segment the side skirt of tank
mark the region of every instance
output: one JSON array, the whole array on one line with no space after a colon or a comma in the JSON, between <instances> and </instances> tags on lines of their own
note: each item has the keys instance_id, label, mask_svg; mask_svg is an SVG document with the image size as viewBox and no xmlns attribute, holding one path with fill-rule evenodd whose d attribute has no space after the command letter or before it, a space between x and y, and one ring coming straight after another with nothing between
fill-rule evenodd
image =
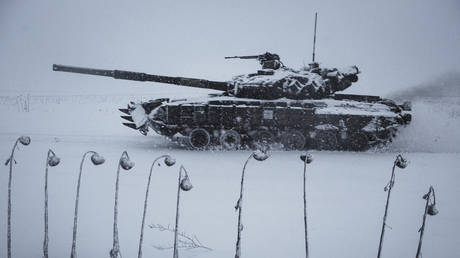
<instances>
[{"instance_id":1,"label":"side skirt of tank","mask_svg":"<svg viewBox=\"0 0 460 258\"><path fill-rule=\"evenodd\" d=\"M403 125L398 117L365 116L361 115L335 114L316 114L313 107L306 104L299 106L273 106L269 103L249 102L244 105L235 105L233 101L217 103L208 102L198 103L190 103L166 105L164 117L164 122L155 124L154 128L159 134L170 136L171 132L178 133L185 137L191 137L191 133L195 131L194 136L201 135L206 146L222 146L222 138L229 130L239 135L227 136L229 142L237 139L241 148L254 148L258 145L253 143L283 144L286 149L310 149L356 151L364 151L370 148L390 142L395 135L398 128ZM209 142L206 140L209 134ZM195 129L204 129L199 131Z\"/></svg>"}]
</instances>

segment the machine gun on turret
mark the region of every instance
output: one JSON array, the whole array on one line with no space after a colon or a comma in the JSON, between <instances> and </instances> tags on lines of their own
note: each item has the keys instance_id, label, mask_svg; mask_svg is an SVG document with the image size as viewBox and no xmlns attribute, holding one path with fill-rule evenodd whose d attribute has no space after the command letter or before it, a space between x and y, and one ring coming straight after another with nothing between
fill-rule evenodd
<instances>
[{"instance_id":1,"label":"machine gun on turret","mask_svg":"<svg viewBox=\"0 0 460 258\"><path fill-rule=\"evenodd\" d=\"M224 58L227 59L233 59L237 58L242 59L257 59L260 63L261 64L263 69L271 69L275 70L280 68L280 67L284 66L280 60L280 58L278 54L270 53L271 52L267 52L265 53L260 55L244 56L229 56Z\"/></svg>"}]
</instances>

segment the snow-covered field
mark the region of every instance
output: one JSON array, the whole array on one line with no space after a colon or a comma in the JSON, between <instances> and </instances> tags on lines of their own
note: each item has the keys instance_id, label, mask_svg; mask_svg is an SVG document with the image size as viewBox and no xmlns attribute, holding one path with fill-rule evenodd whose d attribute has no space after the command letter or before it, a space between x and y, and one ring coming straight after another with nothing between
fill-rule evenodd
<instances>
[{"instance_id":1,"label":"snow-covered field","mask_svg":"<svg viewBox=\"0 0 460 258\"><path fill-rule=\"evenodd\" d=\"M49 180L50 257L64 257L70 255L74 202L79 163L83 152L94 149L107 158L106 164L96 167L87 162L84 169L80 203L77 253L79 257L108 257L112 244L113 200L117 162L122 152L126 149L137 165L130 172L122 171L120 182L119 222L120 244L123 257L136 257L145 187L151 162L159 155L170 154L179 162L172 169L165 166L155 168L151 189L146 224L174 225L177 177L180 163L189 171L194 188L182 194L180 229L191 235L195 235L214 251L192 250L181 250L180 257L233 257L237 230L237 212L233 209L238 196L241 168L250 151L189 151L156 135L144 136L123 126L117 109L132 99L168 96L164 95L140 96L46 96L0 97L2 120L0 127L0 157L6 160L15 139L23 133L32 137L32 143L16 152L13 180L13 257L40 257L43 238L43 189L46 152L50 147L62 158L62 164L50 169ZM436 191L438 215L427 219L423 245L423 257L457 257L460 252L460 209L458 205L460 194L460 100L456 98L418 100L413 103L414 115L413 122L388 150L362 153L338 152L313 152L315 160L308 167L307 191L310 257L376 257L386 196L383 189L390 177L392 164L396 156L401 150L411 163L406 169L397 171L389 212L383 250L384 257L415 257L425 201L421 198L432 184ZM247 170L245 199L243 214L242 257L304 257L302 194L302 163L299 158L300 152L274 151L268 160L261 162L250 160ZM171 257L173 250L163 251L155 249L153 245L168 245L173 243L173 233L161 232L146 227L143 252L145 257ZM0 257L6 257L7 205L8 167L3 167L0 177ZM184 96L189 96L191 92L183 92Z\"/></svg>"}]
</instances>

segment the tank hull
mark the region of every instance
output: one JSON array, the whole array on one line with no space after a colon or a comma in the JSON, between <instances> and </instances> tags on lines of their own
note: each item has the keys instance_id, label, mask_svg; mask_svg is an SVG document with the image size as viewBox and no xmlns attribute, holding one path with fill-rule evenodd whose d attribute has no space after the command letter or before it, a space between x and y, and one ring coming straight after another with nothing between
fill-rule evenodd
<instances>
[{"instance_id":1,"label":"tank hull","mask_svg":"<svg viewBox=\"0 0 460 258\"><path fill-rule=\"evenodd\" d=\"M285 99L267 100L249 99L226 96L214 96L203 99L186 99L178 100L160 99L137 104L133 103L124 110L131 118L123 117L133 122L129 126L146 134L149 128L161 135L171 137L177 134L187 137L191 147L197 149L204 149L210 146L220 146L225 149L256 148L271 146L275 144L282 146L286 149L308 149L331 150L364 151L375 146L385 145L395 137L398 129L411 121L408 105L398 105L392 101L375 96L351 95L337 94L321 100L297 100Z\"/></svg>"}]
</instances>

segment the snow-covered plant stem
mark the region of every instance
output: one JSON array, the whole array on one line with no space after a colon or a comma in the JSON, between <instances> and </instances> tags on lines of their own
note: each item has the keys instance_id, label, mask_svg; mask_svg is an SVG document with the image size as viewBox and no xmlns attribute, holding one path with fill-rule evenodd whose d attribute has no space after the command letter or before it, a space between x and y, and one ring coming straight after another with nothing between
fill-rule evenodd
<instances>
[{"instance_id":1,"label":"snow-covered plant stem","mask_svg":"<svg viewBox=\"0 0 460 258\"><path fill-rule=\"evenodd\" d=\"M390 180L385 187L384 190L388 192L386 202L382 226L380 239L377 258L381 257L383 242L385 229L387 225L386 226L386 221L388 212L389 202L390 197L392 188L393 188L395 180L395 167L397 166L400 168L405 168L407 165L407 161L400 155L399 154L394 162L394 163Z\"/></svg>"},{"instance_id":2,"label":"snow-covered plant stem","mask_svg":"<svg viewBox=\"0 0 460 258\"><path fill-rule=\"evenodd\" d=\"M59 164L60 160L50 148L47 154L46 164L45 175L44 194L45 196L44 205L44 231L43 252L43 258L48 258L48 245L49 241L48 232L48 170L51 165L53 167Z\"/></svg>"},{"instance_id":3,"label":"snow-covered plant stem","mask_svg":"<svg viewBox=\"0 0 460 258\"><path fill-rule=\"evenodd\" d=\"M307 227L307 216L306 197L306 168L307 164L311 163L313 159L311 155L309 154L304 154L306 155L301 155L300 157L304 164L303 175L303 191L304 219L304 226L305 240L305 244L306 258L310 257L309 256L308 240Z\"/></svg>"},{"instance_id":4,"label":"snow-covered plant stem","mask_svg":"<svg viewBox=\"0 0 460 258\"><path fill-rule=\"evenodd\" d=\"M241 180L240 185L240 193L239 198L235 207L238 211L238 217L237 236L236 249L235 258L240 258L241 254L241 232L243 228L242 221L242 209L243 203L244 183L245 169L250 159L252 158L253 154L251 154L248 158L244 164L242 172Z\"/></svg>"},{"instance_id":5,"label":"snow-covered plant stem","mask_svg":"<svg viewBox=\"0 0 460 258\"><path fill-rule=\"evenodd\" d=\"M304 213L304 222L305 236L305 240L306 258L310 257L309 256L308 247L308 243L307 224L307 218L306 199L306 162L304 162L303 182L303 195Z\"/></svg>"},{"instance_id":6,"label":"snow-covered plant stem","mask_svg":"<svg viewBox=\"0 0 460 258\"><path fill-rule=\"evenodd\" d=\"M30 143L30 137L26 136L21 136L16 140L12 149L11 154L9 158L6 162L5 165L9 165L9 169L8 190L8 203L7 224L7 258L11 258L12 253L11 244L11 218L12 204L11 199L12 179L13 163L17 163L16 162L14 158L14 153L17 147L18 147L18 143L20 143L24 145L29 145Z\"/></svg>"},{"instance_id":7,"label":"snow-covered plant stem","mask_svg":"<svg viewBox=\"0 0 460 258\"><path fill-rule=\"evenodd\" d=\"M257 160L262 161L269 157L268 156L265 152L257 151L255 151L250 155L244 164L241 177L240 188L240 193L239 198L235 207L236 210L238 210L238 215L237 236L235 258L240 258L241 256L241 233L243 229L242 218L243 197L244 189L244 180L246 167L250 159L253 158Z\"/></svg>"},{"instance_id":8,"label":"snow-covered plant stem","mask_svg":"<svg viewBox=\"0 0 460 258\"><path fill-rule=\"evenodd\" d=\"M113 258L121 258L120 246L119 244L118 227L117 223L118 213L118 203L119 181L119 176L121 168L125 170L129 170L130 169L134 166L134 162L132 162L129 158L128 154L125 150L121 156L118 165L117 171L115 188L114 207L114 212L113 235L113 246L111 250L110 251L110 257Z\"/></svg>"},{"instance_id":9,"label":"snow-covered plant stem","mask_svg":"<svg viewBox=\"0 0 460 258\"><path fill-rule=\"evenodd\" d=\"M143 237L145 221L146 214L148 201L149 188L150 186L151 178L154 166L158 160L163 159L164 159L164 163L168 166L172 166L175 164L175 160L170 156L168 155L164 155L157 157L152 163L150 170L146 188L144 204L142 220L141 224L141 228L139 241L138 254L138 258L142 258L142 251Z\"/></svg>"},{"instance_id":10,"label":"snow-covered plant stem","mask_svg":"<svg viewBox=\"0 0 460 258\"><path fill-rule=\"evenodd\" d=\"M77 234L78 214L79 194L80 190L81 178L83 167L84 162L86 157L88 154L92 154L91 159L92 163L95 165L99 165L104 163L105 161L103 157L101 156L96 152L92 151L89 151L85 153L84 154L81 161L77 185L77 189L75 201L74 220L73 231L73 235L71 253L71 258L76 258L76 238Z\"/></svg>"},{"instance_id":11,"label":"snow-covered plant stem","mask_svg":"<svg viewBox=\"0 0 460 258\"><path fill-rule=\"evenodd\" d=\"M178 247L178 236L179 218L180 194L181 190L186 191L192 190L192 186L189 179L189 176L185 168L181 165L179 172L178 181L177 197L176 204L176 216L175 220L174 237L174 241L173 258L179 258ZM183 170L185 174L183 178L182 176L182 172Z\"/></svg>"},{"instance_id":12,"label":"snow-covered plant stem","mask_svg":"<svg viewBox=\"0 0 460 258\"><path fill-rule=\"evenodd\" d=\"M431 185L429 188L428 194L427 192L422 198L426 199L426 203L424 212L422 225L420 229L419 228L420 235L416 256L416 258L418 258L422 257L421 251L422 243L423 236L425 227L426 217L427 214L433 216L437 214L438 212L435 206L436 202L435 194L434 189ZM433 197L433 199L430 198ZM429 203L432 202L431 204Z\"/></svg>"}]
</instances>

